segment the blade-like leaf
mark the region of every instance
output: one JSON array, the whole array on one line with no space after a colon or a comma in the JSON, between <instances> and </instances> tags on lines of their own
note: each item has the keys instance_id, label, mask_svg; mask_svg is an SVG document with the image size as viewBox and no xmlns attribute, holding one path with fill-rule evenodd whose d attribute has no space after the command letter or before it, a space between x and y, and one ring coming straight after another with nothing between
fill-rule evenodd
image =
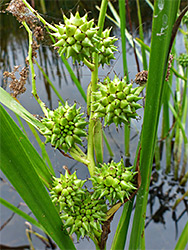
<instances>
[{"instance_id":1,"label":"blade-like leaf","mask_svg":"<svg viewBox=\"0 0 188 250\"><path fill-rule=\"evenodd\" d=\"M3 119L3 114L4 108L0 105L1 110L0 108L2 114L0 122L0 127L1 135L0 133L1 151L3 151L4 150L7 155L7 157L10 156L10 162L11 162L15 159L11 159L11 157L20 158L23 162L24 165L24 158L26 154L28 158L33 159L32 163L35 170L38 174L44 183L48 186L50 185L52 180L51 175L52 175L48 167L47 166L38 154L34 147L33 147L29 141L19 128L16 126L12 120L7 120L7 121ZM13 134L15 136L11 138L8 127L13 128L14 128ZM19 148L23 149L18 152L17 153L18 148L16 147L21 147ZM1 143L4 139L5 143ZM5 140L9 138L9 141Z\"/></svg>"},{"instance_id":2,"label":"blade-like leaf","mask_svg":"<svg viewBox=\"0 0 188 250\"><path fill-rule=\"evenodd\" d=\"M17 207L16 207L7 201L0 197L0 203L5 206L11 210L15 213L22 217L26 220L33 224L35 226L41 229L42 230L44 230L40 224L32 217L27 214Z\"/></svg>"},{"instance_id":3,"label":"blade-like leaf","mask_svg":"<svg viewBox=\"0 0 188 250\"><path fill-rule=\"evenodd\" d=\"M166 68L168 60L171 37L173 26L174 25L178 10L180 1L161 1L157 0L155 2L153 18L150 58L148 80L146 94L146 100L142 133L141 142L141 151L140 166L142 183L137 195L135 212L134 217L129 247L129 249L139 249L143 242L142 237L144 234L144 227L146 208L147 204L151 173L155 143L157 131L162 98L164 80L166 75Z\"/></svg>"},{"instance_id":4,"label":"blade-like leaf","mask_svg":"<svg viewBox=\"0 0 188 250\"><path fill-rule=\"evenodd\" d=\"M132 210L133 204L132 199L131 202L129 202L125 203L123 209L120 220L119 221L117 229L111 246L111 250L120 249L124 249L126 240L127 233L129 225L129 221Z\"/></svg>"},{"instance_id":5,"label":"blade-like leaf","mask_svg":"<svg viewBox=\"0 0 188 250\"><path fill-rule=\"evenodd\" d=\"M188 234L188 220L182 232L176 245L175 250L180 249L186 249L186 246L188 242L188 236L187 238Z\"/></svg>"},{"instance_id":6,"label":"blade-like leaf","mask_svg":"<svg viewBox=\"0 0 188 250\"><path fill-rule=\"evenodd\" d=\"M26 121L33 125L36 129L40 131L44 131L45 130L45 126L37 119L31 114L20 104L7 92L2 88L0 86L0 93L1 99L0 97L0 102L15 113L21 117Z\"/></svg>"},{"instance_id":7,"label":"blade-like leaf","mask_svg":"<svg viewBox=\"0 0 188 250\"><path fill-rule=\"evenodd\" d=\"M1 137L0 164L1 169L14 187L26 203L33 213L39 222L49 235L56 243L61 249L75 249L72 241L69 237L66 230L63 228L63 224L58 214L56 209L53 204L47 191L40 179L35 169L35 163L39 155L35 152L35 155L31 154L34 150L32 146L22 132L17 126L1 105L0 107L0 115L1 119L0 124Z\"/></svg>"}]
</instances>

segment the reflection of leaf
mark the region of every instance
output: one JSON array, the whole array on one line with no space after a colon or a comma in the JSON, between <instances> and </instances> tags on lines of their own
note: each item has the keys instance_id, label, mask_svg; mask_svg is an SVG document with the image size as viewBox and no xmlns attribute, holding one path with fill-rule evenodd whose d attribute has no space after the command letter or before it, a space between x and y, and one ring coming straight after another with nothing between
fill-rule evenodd
<instances>
[{"instance_id":1,"label":"reflection of leaf","mask_svg":"<svg viewBox=\"0 0 188 250\"><path fill-rule=\"evenodd\" d=\"M31 114L20 104L8 93L2 88L0 86L0 95L1 97L0 102L15 113L21 117L26 121L30 123L32 125L38 130L41 132L41 131L45 130L45 126L37 119Z\"/></svg>"},{"instance_id":2,"label":"reflection of leaf","mask_svg":"<svg viewBox=\"0 0 188 250\"><path fill-rule=\"evenodd\" d=\"M72 240L70 239L66 230L62 230L63 224L59 216L55 207L52 202L48 192L42 182L48 185L51 181L51 176L46 165L23 133L4 109L1 105L0 108L0 115L1 119L0 126L0 137L1 141L0 160L0 167L3 172L34 214L36 218L48 234L57 244L62 250L71 249L75 249Z\"/></svg>"}]
</instances>

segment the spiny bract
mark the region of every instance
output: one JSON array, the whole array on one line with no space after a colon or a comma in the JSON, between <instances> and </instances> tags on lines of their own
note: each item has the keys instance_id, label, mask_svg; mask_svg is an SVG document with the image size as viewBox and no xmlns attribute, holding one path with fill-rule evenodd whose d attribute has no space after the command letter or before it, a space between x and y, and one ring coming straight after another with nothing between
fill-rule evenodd
<instances>
[{"instance_id":1,"label":"spiny bract","mask_svg":"<svg viewBox=\"0 0 188 250\"><path fill-rule=\"evenodd\" d=\"M69 234L72 235L74 232L77 236L77 241L80 237L91 236L98 236L102 233L101 225L106 219L107 206L103 198L99 199L101 200L91 199L91 193L86 189L82 187L86 180L81 180L76 177L76 172L70 176L66 170L65 176L61 175L61 178L54 178L53 187L51 191L51 198L55 205L59 207L60 216L64 223L65 228L68 229Z\"/></svg>"},{"instance_id":2,"label":"spiny bract","mask_svg":"<svg viewBox=\"0 0 188 250\"><path fill-rule=\"evenodd\" d=\"M112 52L116 51L116 46L115 48L114 43L117 39L114 37L110 37L110 29L106 29L106 30L102 32L101 37L98 36L99 27L95 26L94 19L87 21L88 14L86 14L81 18L79 12L76 12L75 17L71 12L69 20L65 15L63 16L64 20L64 24L55 25L57 32L52 34L58 41L54 45L55 47L59 47L59 54L65 54L66 58L72 57L73 63L77 60L79 62L83 61L84 63L84 58L91 63L93 63L93 52L99 53L99 64L105 65L103 63L109 64L111 59L115 59Z\"/></svg>"},{"instance_id":3,"label":"spiny bract","mask_svg":"<svg viewBox=\"0 0 188 250\"><path fill-rule=\"evenodd\" d=\"M79 113L81 108L76 109L76 102L73 106L69 106L67 102L66 102L64 106L60 103L59 102L59 107L53 111L49 109L47 110L48 112L47 117L42 119L42 123L46 126L45 131L42 131L45 137L46 137L46 142L44 143L51 142L52 147L53 146L56 148L60 148L66 152L72 147L74 147L76 143L82 145L82 139L79 137L85 137L87 134L84 129L86 128L87 123L83 117L82 118L83 113Z\"/></svg>"},{"instance_id":4,"label":"spiny bract","mask_svg":"<svg viewBox=\"0 0 188 250\"><path fill-rule=\"evenodd\" d=\"M101 167L96 167L94 176L90 178L93 184L94 194L93 192L92 198L96 199L100 199L104 197L108 200L111 205L113 205L117 203L117 201L121 201L123 204L125 199L129 199L130 195L133 191L137 189L136 186L134 177L137 173L138 172L133 172L130 170L134 167L125 167L124 165L123 158L120 162L116 163L112 161L111 163L105 164L101 164Z\"/></svg>"},{"instance_id":5,"label":"spiny bract","mask_svg":"<svg viewBox=\"0 0 188 250\"><path fill-rule=\"evenodd\" d=\"M141 104L135 103L143 97L138 97L141 87L132 88L132 84L127 83L125 76L121 82L116 74L112 82L109 77L106 77L103 82L98 84L98 90L93 94L95 98L94 106L95 110L94 118L104 117L104 126L109 125L114 122L116 126L120 125L122 123L129 123L128 120L130 118L135 118L139 115L135 111L143 106L139 105Z\"/></svg>"}]
</instances>

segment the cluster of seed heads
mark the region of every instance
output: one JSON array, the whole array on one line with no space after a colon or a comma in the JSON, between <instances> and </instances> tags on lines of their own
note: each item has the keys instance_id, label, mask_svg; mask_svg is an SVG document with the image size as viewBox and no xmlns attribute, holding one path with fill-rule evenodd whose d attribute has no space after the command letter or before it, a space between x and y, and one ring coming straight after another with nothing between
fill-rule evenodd
<instances>
[{"instance_id":1,"label":"cluster of seed heads","mask_svg":"<svg viewBox=\"0 0 188 250\"><path fill-rule=\"evenodd\" d=\"M106 29L102 32L101 37L101 38L98 49L99 51L99 55L98 60L100 65L104 66L104 64L110 65L109 64L111 59L115 59L114 54L115 50L116 52L117 50L116 46L114 46L115 41L119 40L118 39L114 37L110 37L110 33L111 29Z\"/></svg>"},{"instance_id":2,"label":"cluster of seed heads","mask_svg":"<svg viewBox=\"0 0 188 250\"><path fill-rule=\"evenodd\" d=\"M121 201L123 204L125 199L129 199L130 195L136 188L134 177L137 172L133 172L130 170L134 167L125 167L124 165L123 158L120 162L116 163L112 161L111 163L105 164L105 163L100 166L102 167L96 167L95 170L95 175L89 179L93 182L94 193L92 195L93 200L94 199L99 199L104 198L109 201L109 204L113 205L117 203L117 201Z\"/></svg>"},{"instance_id":3,"label":"cluster of seed heads","mask_svg":"<svg viewBox=\"0 0 188 250\"><path fill-rule=\"evenodd\" d=\"M121 82L116 74L112 82L109 77L105 78L104 81L98 84L98 90L94 94L95 100L94 104L95 112L94 117L98 118L99 117L104 117L104 126L109 125L112 123L115 123L116 127L122 123L128 123L128 118L135 118L139 115L135 111L143 106L137 103L137 101L143 98L138 96L140 93L140 86L133 88L132 83L128 83L125 76Z\"/></svg>"},{"instance_id":4,"label":"cluster of seed heads","mask_svg":"<svg viewBox=\"0 0 188 250\"><path fill-rule=\"evenodd\" d=\"M88 14L86 14L82 17L80 17L79 12L76 12L75 17L71 12L69 20L65 15L63 16L64 20L64 24L55 25L58 31L52 34L58 41L53 45L59 48L60 55L65 53L66 58L72 57L74 63L76 60L79 62L86 60L92 63L92 56L93 52L99 53L99 64L105 65L103 64L105 63L109 64L111 59L115 59L113 53L117 48L113 45L116 40L114 37L110 37L110 30L108 29L102 32L101 38L97 34L99 29L100 28L94 25L94 20L87 21Z\"/></svg>"},{"instance_id":5,"label":"cluster of seed heads","mask_svg":"<svg viewBox=\"0 0 188 250\"><path fill-rule=\"evenodd\" d=\"M61 175L60 178L54 178L53 187L50 192L53 203L57 206L60 213L60 216L64 223L65 228L68 229L69 234L72 235L74 232L77 236L77 241L81 237L89 236L100 235L102 231L101 226L106 217L107 206L104 199L93 199L91 194L88 190L83 188L83 186L86 180L81 180L77 178L76 171L71 176L66 170L65 175Z\"/></svg>"},{"instance_id":6,"label":"cluster of seed heads","mask_svg":"<svg viewBox=\"0 0 188 250\"><path fill-rule=\"evenodd\" d=\"M47 109L47 117L43 118L41 122L45 125L45 129L46 130L42 131L44 136L46 137L46 142L44 143L51 142L51 145L55 147L55 148L59 148L66 152L70 149L70 148L75 146L75 144L79 144L82 145L82 139L79 137L85 137L87 134L84 129L86 128L87 122L86 122L84 117L82 117L83 113L79 113L81 108L76 109L76 102L73 106L69 106L67 102L66 102L64 106L60 103L59 102L59 107L53 111L49 109Z\"/></svg>"},{"instance_id":7,"label":"cluster of seed heads","mask_svg":"<svg viewBox=\"0 0 188 250\"><path fill-rule=\"evenodd\" d=\"M179 64L184 68L187 68L188 66L188 54L183 53L177 58L179 59L177 59Z\"/></svg>"}]
</instances>

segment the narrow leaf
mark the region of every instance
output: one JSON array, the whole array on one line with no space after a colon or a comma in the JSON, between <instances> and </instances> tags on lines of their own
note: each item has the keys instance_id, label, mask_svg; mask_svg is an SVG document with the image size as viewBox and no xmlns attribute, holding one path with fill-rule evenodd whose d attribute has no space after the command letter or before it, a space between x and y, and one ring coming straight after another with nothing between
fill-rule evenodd
<instances>
[{"instance_id":1,"label":"narrow leaf","mask_svg":"<svg viewBox=\"0 0 188 250\"><path fill-rule=\"evenodd\" d=\"M72 241L69 237L66 230L63 229L63 224L58 214L56 209L53 204L47 191L40 179L35 169L35 164L37 153L35 153L35 156L30 153L34 151L32 145L28 143L25 149L25 142L27 139L1 105L0 108L0 112L1 118L0 127L1 135L0 166L3 172L34 214L38 221L46 231L48 234L56 243L61 249L75 249Z\"/></svg>"},{"instance_id":2,"label":"narrow leaf","mask_svg":"<svg viewBox=\"0 0 188 250\"><path fill-rule=\"evenodd\" d=\"M160 1L155 1L153 19L151 46L148 81L147 85L146 96L146 100L142 132L141 143L141 152L140 167L142 183L137 195L135 212L134 217L130 241L129 249L140 249L142 239L143 241L145 216L147 203L153 157L156 137L161 106L162 97L163 89L163 85L166 74L166 68L168 60L171 37L173 26L175 22L180 1Z\"/></svg>"},{"instance_id":3,"label":"narrow leaf","mask_svg":"<svg viewBox=\"0 0 188 250\"><path fill-rule=\"evenodd\" d=\"M186 249L186 246L188 242L188 236L187 238L188 234L188 220L181 234L177 243L175 247L175 250L178 249Z\"/></svg>"},{"instance_id":4,"label":"narrow leaf","mask_svg":"<svg viewBox=\"0 0 188 250\"><path fill-rule=\"evenodd\" d=\"M37 130L41 131L45 129L45 126L37 119L31 114L20 104L7 92L2 88L0 86L0 95L1 97L0 102L6 106L8 108L21 117L26 121L33 125Z\"/></svg>"},{"instance_id":5,"label":"narrow leaf","mask_svg":"<svg viewBox=\"0 0 188 250\"><path fill-rule=\"evenodd\" d=\"M26 220L31 223L35 226L41 229L42 230L44 230L40 224L32 217L27 214L17 207L16 207L7 201L0 197L0 203L5 206L9 209L13 211L13 212L17 214Z\"/></svg>"}]
</instances>

